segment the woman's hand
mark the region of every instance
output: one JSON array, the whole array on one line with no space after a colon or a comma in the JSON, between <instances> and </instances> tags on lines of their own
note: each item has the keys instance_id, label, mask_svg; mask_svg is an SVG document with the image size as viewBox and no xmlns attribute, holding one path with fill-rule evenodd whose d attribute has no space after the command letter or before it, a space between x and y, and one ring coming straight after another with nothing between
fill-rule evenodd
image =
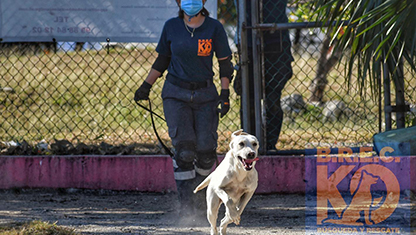
<instances>
[{"instance_id":1,"label":"woman's hand","mask_svg":"<svg viewBox=\"0 0 416 235\"><path fill-rule=\"evenodd\" d=\"M135 94L134 99L136 102L140 100L148 100L149 98L150 88L151 90L152 85L145 81L144 81L140 87L136 90Z\"/></svg>"},{"instance_id":2,"label":"woman's hand","mask_svg":"<svg viewBox=\"0 0 416 235\"><path fill-rule=\"evenodd\" d=\"M219 98L219 102L220 106L219 113L221 114L220 117L223 118L228 112L230 108L229 93L229 89L221 89L221 92Z\"/></svg>"}]
</instances>

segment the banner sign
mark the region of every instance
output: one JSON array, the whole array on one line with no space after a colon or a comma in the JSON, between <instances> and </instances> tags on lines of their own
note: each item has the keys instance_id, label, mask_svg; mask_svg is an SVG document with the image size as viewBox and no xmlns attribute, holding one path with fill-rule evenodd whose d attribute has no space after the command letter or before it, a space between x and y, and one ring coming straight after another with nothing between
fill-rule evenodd
<instances>
[{"instance_id":1,"label":"banner sign","mask_svg":"<svg viewBox=\"0 0 416 235\"><path fill-rule=\"evenodd\" d=\"M112 42L158 42L165 21L178 15L178 7L175 0L65 0L44 0L40 1L26 0L0 0L0 38L2 42L31 41L54 41L99 42L106 42L108 38ZM207 1L205 6L210 13L212 17L216 18L217 6L217 1Z\"/></svg>"}]
</instances>

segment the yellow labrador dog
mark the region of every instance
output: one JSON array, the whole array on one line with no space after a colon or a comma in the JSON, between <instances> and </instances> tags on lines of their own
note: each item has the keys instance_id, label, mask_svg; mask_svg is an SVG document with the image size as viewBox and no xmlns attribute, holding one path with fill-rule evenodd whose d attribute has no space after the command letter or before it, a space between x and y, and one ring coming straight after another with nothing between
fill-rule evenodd
<instances>
[{"instance_id":1,"label":"yellow labrador dog","mask_svg":"<svg viewBox=\"0 0 416 235\"><path fill-rule=\"evenodd\" d=\"M258 159L258 150L259 146L257 138L240 130L233 133L230 145L230 149L227 153L224 159L220 164L194 191L194 193L208 186L206 195L207 207L207 217L211 227L211 235L217 234L217 218L220 205L224 203L226 210L225 215L220 224L220 234L225 235L228 224L232 223L239 224L241 215L244 209L256 190L258 183L258 173L254 167Z\"/></svg>"}]
</instances>

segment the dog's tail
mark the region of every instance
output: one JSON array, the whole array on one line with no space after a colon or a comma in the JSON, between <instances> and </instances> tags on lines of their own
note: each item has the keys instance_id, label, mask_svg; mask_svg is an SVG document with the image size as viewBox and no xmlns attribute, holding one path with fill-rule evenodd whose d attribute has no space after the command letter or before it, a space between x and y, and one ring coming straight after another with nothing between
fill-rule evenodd
<instances>
[{"instance_id":1,"label":"dog's tail","mask_svg":"<svg viewBox=\"0 0 416 235\"><path fill-rule=\"evenodd\" d=\"M196 193L201 190L208 186L208 185L210 182L211 178L211 174L207 177L206 177L204 181L199 184L193 192L194 193Z\"/></svg>"}]
</instances>

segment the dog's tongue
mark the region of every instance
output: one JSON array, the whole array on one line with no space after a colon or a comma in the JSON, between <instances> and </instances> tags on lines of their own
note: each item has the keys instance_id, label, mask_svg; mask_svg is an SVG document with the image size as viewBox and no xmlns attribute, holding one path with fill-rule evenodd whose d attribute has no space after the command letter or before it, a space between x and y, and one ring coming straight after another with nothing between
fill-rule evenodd
<instances>
[{"instance_id":1,"label":"dog's tongue","mask_svg":"<svg viewBox=\"0 0 416 235\"><path fill-rule=\"evenodd\" d=\"M245 163L251 164L252 162L257 161L260 159L258 157L254 159L244 159Z\"/></svg>"}]
</instances>

